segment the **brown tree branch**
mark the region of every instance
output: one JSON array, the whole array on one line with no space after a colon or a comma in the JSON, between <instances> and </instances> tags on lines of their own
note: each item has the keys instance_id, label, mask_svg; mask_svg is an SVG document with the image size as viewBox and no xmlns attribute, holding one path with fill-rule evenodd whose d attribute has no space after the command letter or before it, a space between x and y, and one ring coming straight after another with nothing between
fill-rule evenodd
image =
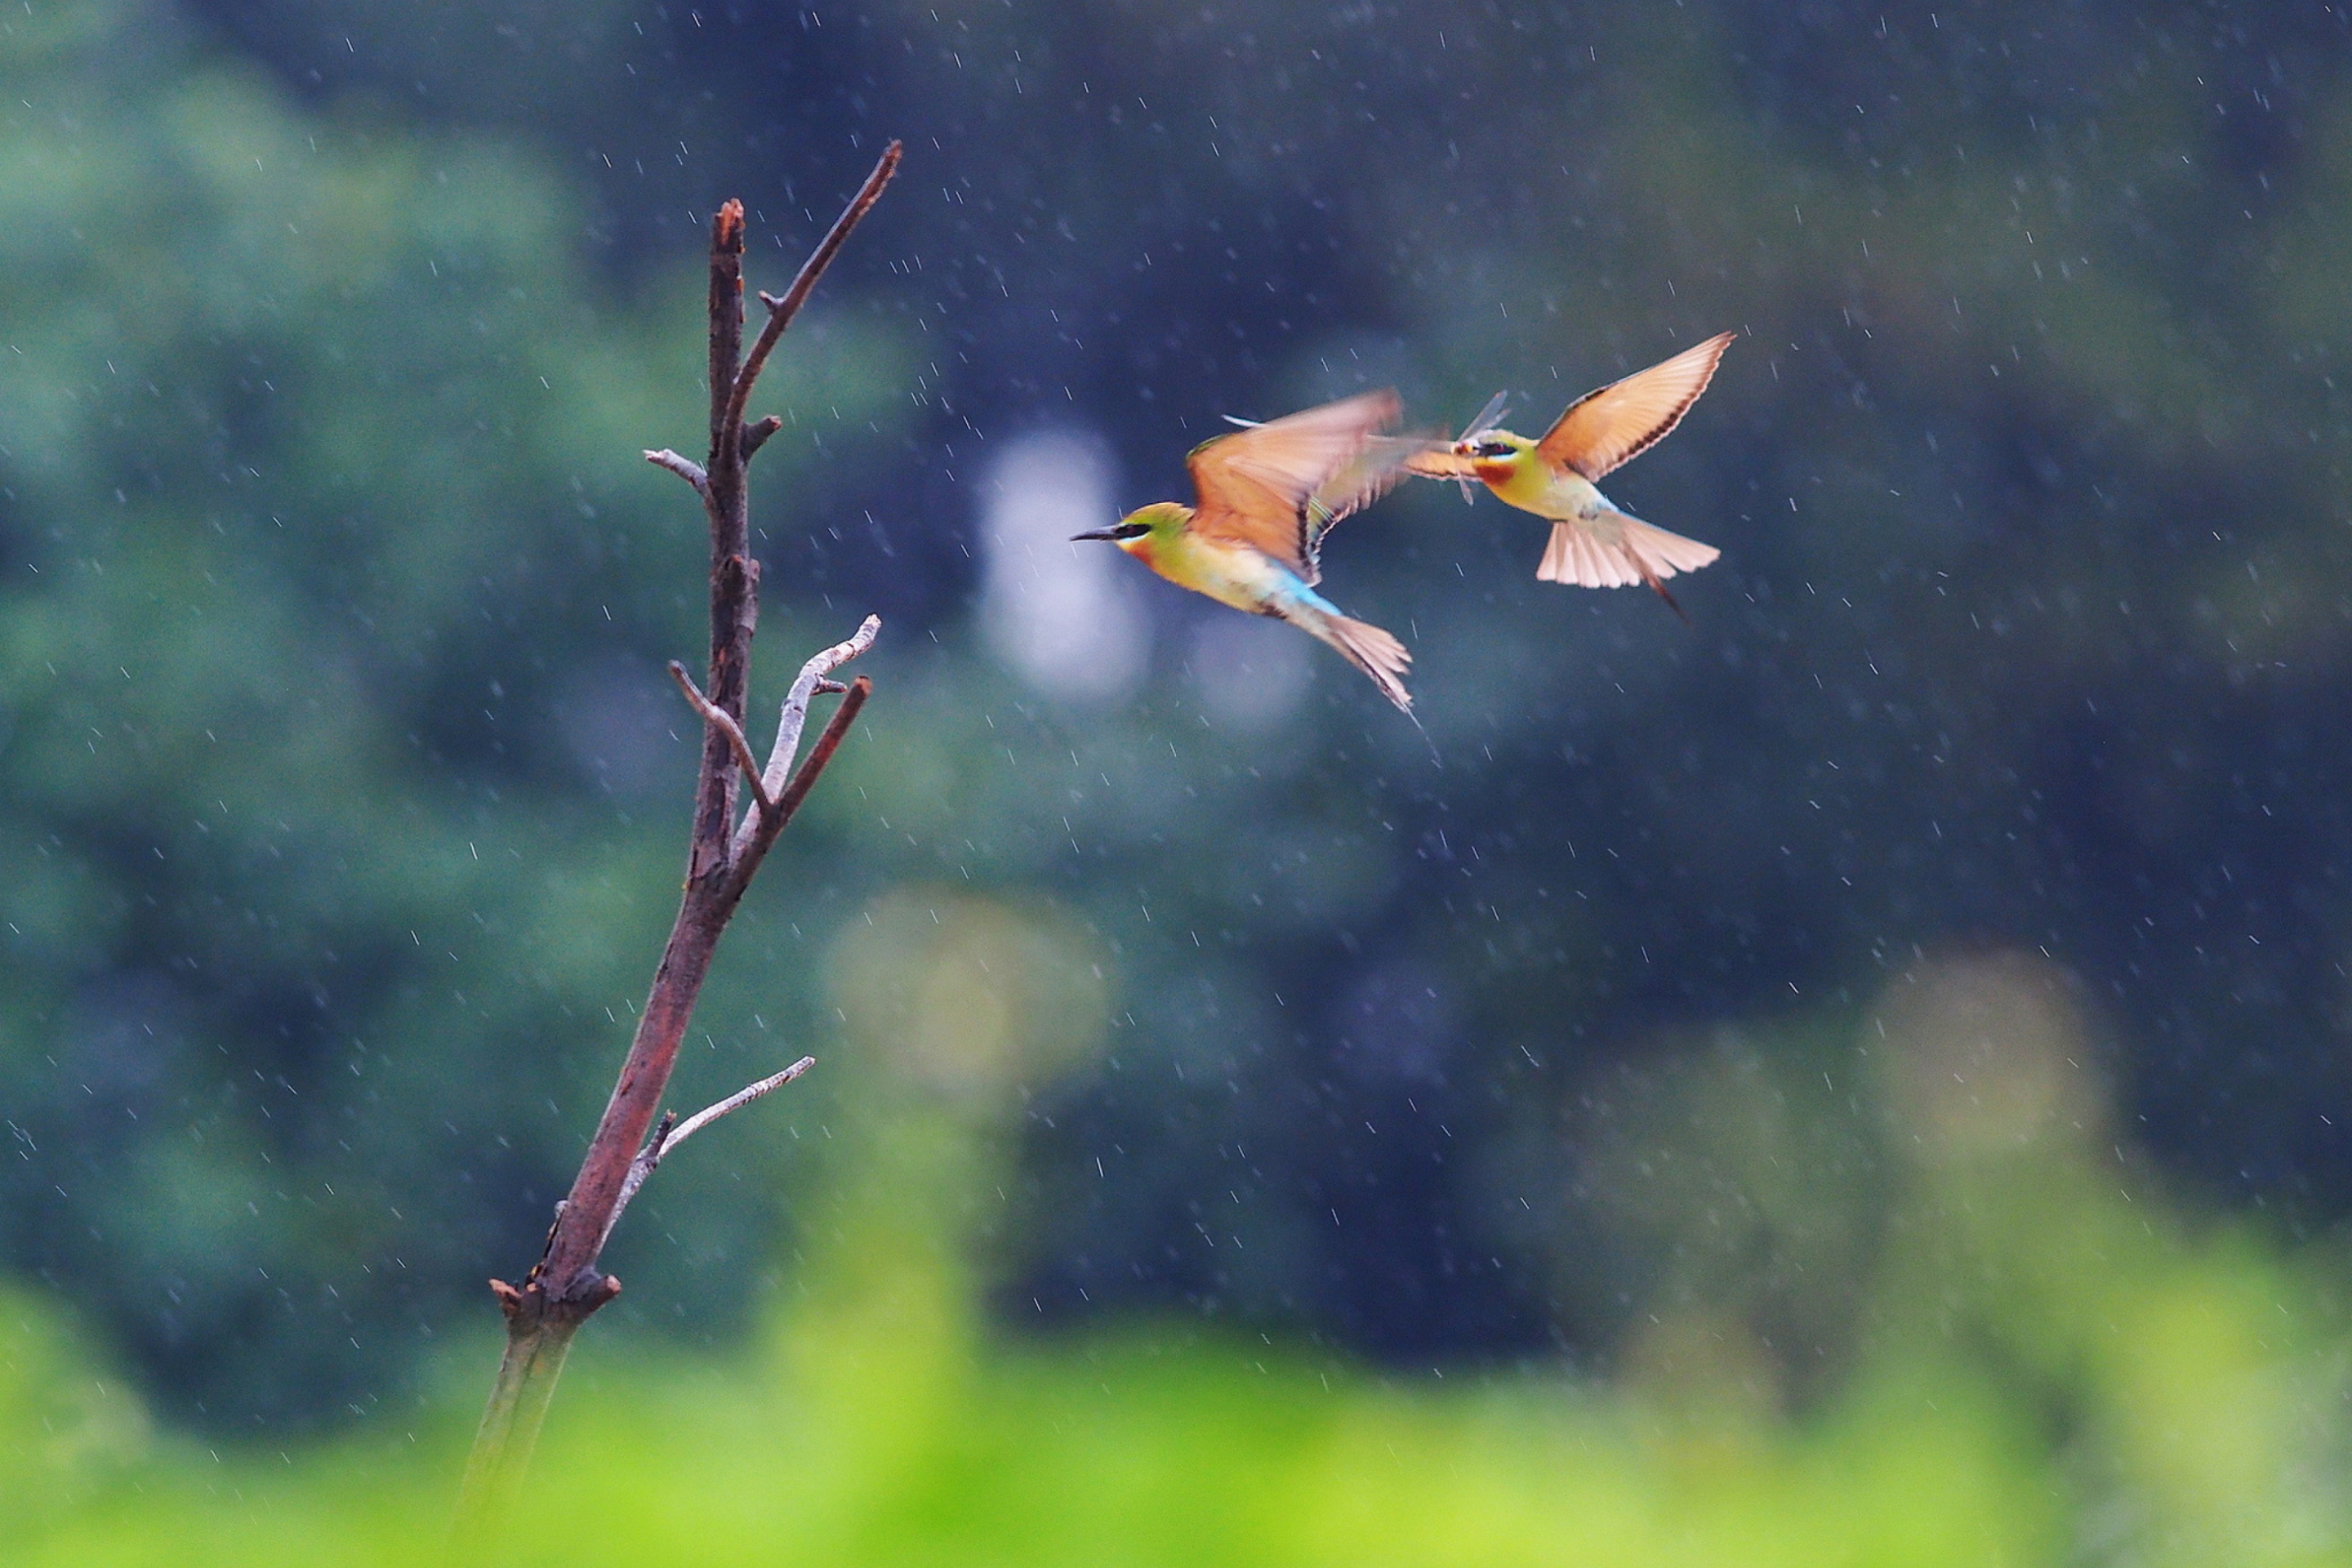
<instances>
[{"instance_id":1,"label":"brown tree branch","mask_svg":"<svg viewBox=\"0 0 2352 1568\"><path fill-rule=\"evenodd\" d=\"M738 860L738 875L747 883L834 756L871 692L871 681L862 675L851 682L843 692L843 700L800 769L777 795L773 808L747 817L738 838L744 841Z\"/></svg>"},{"instance_id":2,"label":"brown tree branch","mask_svg":"<svg viewBox=\"0 0 2352 1568\"><path fill-rule=\"evenodd\" d=\"M760 572L750 548L744 460L774 427L765 420L745 431L741 408L777 339L895 171L900 151L894 142L770 315L751 363L741 363L743 206L730 200L712 217L709 281L709 451L702 466L663 450L646 457L695 484L711 528L709 672L701 692L679 671L682 687L706 721L692 817L687 879L677 915L614 1088L541 1256L520 1287L492 1281L509 1331L506 1350L461 1487L454 1546L459 1553L487 1550L495 1540L528 1460L570 1343L581 1324L621 1289L596 1267L618 1214L635 1187L631 1179L719 940L757 868L855 720L871 683L856 680L809 759L789 781L772 790L741 731ZM855 637L813 658L793 688L802 710L831 670L870 646L878 623L869 618ZM738 849L735 820L740 774L753 781L755 829Z\"/></svg>"},{"instance_id":3,"label":"brown tree branch","mask_svg":"<svg viewBox=\"0 0 2352 1568\"><path fill-rule=\"evenodd\" d=\"M756 619L758 563L749 552L748 506L738 419L730 415L741 349L743 217L740 203L730 201L714 216L709 260L709 308L710 426L703 497L711 533L709 669L705 689L711 702L740 724L744 710L751 639ZM723 734L707 727L696 802L688 873L688 886L722 876L736 801L737 775ZM640 1126L627 1142L632 1155L644 1133Z\"/></svg>"},{"instance_id":4,"label":"brown tree branch","mask_svg":"<svg viewBox=\"0 0 2352 1568\"><path fill-rule=\"evenodd\" d=\"M740 728L734 719L714 705L697 688L682 664L673 659L667 668L690 706L710 725L718 727L728 740L731 752L753 788L757 811L763 812L773 809L774 793L765 786L757 761ZM877 619L869 616L869 625Z\"/></svg>"},{"instance_id":5,"label":"brown tree branch","mask_svg":"<svg viewBox=\"0 0 2352 1568\"><path fill-rule=\"evenodd\" d=\"M869 679L861 675L847 685L841 704L803 763L778 796L773 826L779 833L790 821L835 753L873 689Z\"/></svg>"},{"instance_id":6,"label":"brown tree branch","mask_svg":"<svg viewBox=\"0 0 2352 1568\"><path fill-rule=\"evenodd\" d=\"M760 297L771 314L736 379L727 417L740 427L749 395L770 354L853 229L870 211L898 168L902 145L894 140L886 149L861 188L813 253L781 299L762 293Z\"/></svg>"},{"instance_id":7,"label":"brown tree branch","mask_svg":"<svg viewBox=\"0 0 2352 1568\"><path fill-rule=\"evenodd\" d=\"M782 428L783 422L781 417L772 415L742 426L740 437L740 448L743 458L747 461L772 437Z\"/></svg>"}]
</instances>

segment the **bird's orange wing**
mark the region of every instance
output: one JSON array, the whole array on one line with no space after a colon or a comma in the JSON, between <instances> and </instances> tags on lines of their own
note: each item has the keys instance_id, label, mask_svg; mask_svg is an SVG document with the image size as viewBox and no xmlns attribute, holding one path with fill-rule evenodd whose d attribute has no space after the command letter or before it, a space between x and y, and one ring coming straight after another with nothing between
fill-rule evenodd
<instances>
[{"instance_id":1,"label":"bird's orange wing","mask_svg":"<svg viewBox=\"0 0 2352 1568\"><path fill-rule=\"evenodd\" d=\"M1392 456L1380 455L1374 439L1398 418L1402 404L1391 389L1346 398L1219 437L1196 447L1187 458L1199 500L1191 527L1202 536L1250 546L1286 564L1309 584L1318 582L1317 546L1323 530L1396 483L1412 444L1400 442Z\"/></svg>"},{"instance_id":2,"label":"bird's orange wing","mask_svg":"<svg viewBox=\"0 0 2352 1568\"><path fill-rule=\"evenodd\" d=\"M1538 457L1595 481L1668 435L1706 388L1735 333L1721 333L1664 362L1586 395L1570 406L1536 446Z\"/></svg>"},{"instance_id":3,"label":"bird's orange wing","mask_svg":"<svg viewBox=\"0 0 2352 1568\"><path fill-rule=\"evenodd\" d=\"M1307 546L1310 563L1316 563L1323 535L1337 522L1373 503L1403 481L1412 461L1428 452L1444 449L1448 444L1442 437L1422 434L1373 435L1367 437L1361 449L1330 478L1317 488L1307 502Z\"/></svg>"}]
</instances>

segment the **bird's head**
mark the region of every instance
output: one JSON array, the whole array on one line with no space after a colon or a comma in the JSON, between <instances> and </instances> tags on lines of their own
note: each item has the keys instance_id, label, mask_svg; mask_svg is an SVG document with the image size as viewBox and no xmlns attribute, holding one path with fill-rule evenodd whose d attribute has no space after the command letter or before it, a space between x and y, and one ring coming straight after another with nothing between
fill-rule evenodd
<instances>
[{"instance_id":1,"label":"bird's head","mask_svg":"<svg viewBox=\"0 0 2352 1568\"><path fill-rule=\"evenodd\" d=\"M1491 428L1473 431L1453 444L1454 453L1471 459L1481 479L1492 481L1507 478L1532 455L1538 443L1506 429Z\"/></svg>"},{"instance_id":2,"label":"bird's head","mask_svg":"<svg viewBox=\"0 0 2352 1568\"><path fill-rule=\"evenodd\" d=\"M1111 542L1129 553L1149 560L1154 542L1172 536L1181 530L1190 518L1190 509L1174 502L1158 502L1130 512L1111 528L1090 531L1072 536L1073 542L1092 540Z\"/></svg>"}]
</instances>

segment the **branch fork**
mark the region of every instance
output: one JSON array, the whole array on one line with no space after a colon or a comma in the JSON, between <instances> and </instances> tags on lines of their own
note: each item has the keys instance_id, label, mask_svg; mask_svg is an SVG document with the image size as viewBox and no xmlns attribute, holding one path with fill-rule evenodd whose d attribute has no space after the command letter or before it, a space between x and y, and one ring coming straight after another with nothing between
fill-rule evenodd
<instances>
[{"instance_id":1,"label":"branch fork","mask_svg":"<svg viewBox=\"0 0 2352 1568\"><path fill-rule=\"evenodd\" d=\"M607 1227L607 1237L642 1185L671 1151L707 1126L799 1078L816 1064L814 1056L804 1056L783 1069L754 1082L680 1121L675 1111L666 1112L647 1143L633 1160Z\"/></svg>"}]
</instances>

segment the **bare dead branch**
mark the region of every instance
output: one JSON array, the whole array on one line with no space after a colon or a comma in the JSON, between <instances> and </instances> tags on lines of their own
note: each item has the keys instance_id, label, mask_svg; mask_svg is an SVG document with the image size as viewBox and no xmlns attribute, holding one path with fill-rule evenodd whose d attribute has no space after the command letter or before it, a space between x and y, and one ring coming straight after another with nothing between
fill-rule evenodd
<instances>
[{"instance_id":1,"label":"bare dead branch","mask_svg":"<svg viewBox=\"0 0 2352 1568\"><path fill-rule=\"evenodd\" d=\"M644 453L646 461L677 475L694 488L698 494L707 497L709 492L708 476L702 466L667 448L647 450Z\"/></svg>"},{"instance_id":2,"label":"bare dead branch","mask_svg":"<svg viewBox=\"0 0 2352 1568\"><path fill-rule=\"evenodd\" d=\"M827 679L835 670L869 648L880 628L879 616L869 616L852 637L818 653L806 661L782 705L777 733L759 787L768 805L756 816L748 815L739 826L731 850L733 858L740 863L788 782L804 727L808 705L814 696L827 690L843 693L848 688Z\"/></svg>"},{"instance_id":3,"label":"bare dead branch","mask_svg":"<svg viewBox=\"0 0 2352 1568\"><path fill-rule=\"evenodd\" d=\"M709 275L709 336L710 440L703 496L711 529L712 559L710 662L705 689L710 701L741 724L745 705L751 632L756 617L759 564L750 549L745 470L748 453L743 417L746 402L772 351L857 225L871 209L898 165L901 147L894 141L801 269L783 298L771 305L769 317L748 358L742 354L744 222L740 202L728 201L713 216ZM707 730L688 879L742 886L732 858L739 787L722 735Z\"/></svg>"},{"instance_id":4,"label":"bare dead branch","mask_svg":"<svg viewBox=\"0 0 2352 1568\"><path fill-rule=\"evenodd\" d=\"M725 201L713 216L709 279L708 381L712 469L719 468L719 455L727 444L720 439L740 423L740 410L730 419L738 369L740 363L743 317L741 260L745 246L743 209L740 200Z\"/></svg>"},{"instance_id":5,"label":"bare dead branch","mask_svg":"<svg viewBox=\"0 0 2352 1568\"><path fill-rule=\"evenodd\" d=\"M782 790L797 751L810 697L824 692L840 693L848 689L844 684L829 679L835 671L869 649L881 628L880 616L869 616L850 637L814 655L805 662L781 708L779 728L764 777L772 795Z\"/></svg>"},{"instance_id":6,"label":"bare dead branch","mask_svg":"<svg viewBox=\"0 0 2352 1568\"><path fill-rule=\"evenodd\" d=\"M809 660L786 703L793 738L763 772L742 731L761 567L750 546L744 460L779 427L772 417L744 427L742 404L783 330L897 167L900 150L895 142L772 312L749 364L741 363L743 207L730 200L712 216L709 276L709 453L699 466L665 448L645 456L695 486L710 527L710 664L699 689L678 665L671 669L706 725L691 821L687 884L621 1071L539 1260L520 1286L492 1282L508 1330L506 1348L460 1488L455 1542L485 1554L496 1539L526 1466L570 1344L581 1325L621 1289L596 1264L618 1215L664 1153L693 1131L807 1069L804 1060L646 1142L717 946L757 868L839 745L872 688L863 676L852 683L810 757L786 781L809 700L820 689L838 689L829 672L870 646L879 623L870 616L853 637ZM750 780L756 804L737 832L738 775Z\"/></svg>"},{"instance_id":7,"label":"bare dead branch","mask_svg":"<svg viewBox=\"0 0 2352 1568\"><path fill-rule=\"evenodd\" d=\"M843 701L796 773L778 795L774 816L777 832L789 822L836 752L871 691L871 679L862 675L851 682L843 695Z\"/></svg>"},{"instance_id":8,"label":"bare dead branch","mask_svg":"<svg viewBox=\"0 0 2352 1568\"><path fill-rule=\"evenodd\" d=\"M744 227L741 203L730 200L713 215L709 255L709 322L712 426L703 499L710 530L710 655L704 700L733 721L734 731L708 721L697 786L686 890L621 1074L576 1178L537 1281L552 1301L586 1300L601 1289L595 1263L610 1214L633 1160L645 1142L720 935L764 853L791 816L762 775L755 789L774 805L749 814L759 825L747 842L751 857L737 853L740 751L761 565L751 552L741 447L741 400L758 366L740 364ZM797 276L793 288L803 300L886 184L899 156L895 142ZM763 361L782 329L772 313L757 352Z\"/></svg>"},{"instance_id":9,"label":"bare dead branch","mask_svg":"<svg viewBox=\"0 0 2352 1568\"><path fill-rule=\"evenodd\" d=\"M783 421L779 416L771 415L742 426L740 440L741 457L746 463L782 426Z\"/></svg>"},{"instance_id":10,"label":"bare dead branch","mask_svg":"<svg viewBox=\"0 0 2352 1568\"><path fill-rule=\"evenodd\" d=\"M711 703L693 682L682 664L673 659L667 667L686 699L708 724L718 727L728 740L731 752L754 792L757 811L763 814L774 808L774 795L764 784L750 744L733 718Z\"/></svg>"},{"instance_id":11,"label":"bare dead branch","mask_svg":"<svg viewBox=\"0 0 2352 1568\"><path fill-rule=\"evenodd\" d=\"M679 1122L674 1112L667 1113L644 1149L634 1160L607 1226L606 1240L639 1189L669 1153L701 1129L801 1077L816 1064L814 1057L803 1057L781 1071L752 1083Z\"/></svg>"},{"instance_id":12,"label":"bare dead branch","mask_svg":"<svg viewBox=\"0 0 2352 1568\"><path fill-rule=\"evenodd\" d=\"M655 1165L699 1130L803 1076L816 1064L814 1056L805 1056L781 1071L749 1085L677 1124L652 1156Z\"/></svg>"},{"instance_id":13,"label":"bare dead branch","mask_svg":"<svg viewBox=\"0 0 2352 1568\"><path fill-rule=\"evenodd\" d=\"M844 689L842 703L801 766L778 793L773 809L747 818L739 833L738 874L747 880L754 874L771 847L793 816L838 748L871 691L871 681L862 675Z\"/></svg>"},{"instance_id":14,"label":"bare dead branch","mask_svg":"<svg viewBox=\"0 0 2352 1568\"><path fill-rule=\"evenodd\" d=\"M752 632L756 622L759 565L749 546L748 503L738 430L730 421L733 383L740 354L743 319L741 264L745 243L742 205L730 199L713 215L709 267L709 448L703 462L709 481L702 497L710 535L709 666L703 686L709 700L740 724L745 707ZM697 786L688 871L688 885L723 879L739 789L738 770L723 733L707 725ZM633 1154L645 1129L632 1128L625 1152ZM600 1149L596 1155L600 1172L618 1155Z\"/></svg>"},{"instance_id":15,"label":"bare dead branch","mask_svg":"<svg viewBox=\"0 0 2352 1568\"><path fill-rule=\"evenodd\" d=\"M888 144L861 188L813 253L781 299L762 293L760 297L771 314L735 380L728 420L731 426L740 426L745 404L773 347L793 321L850 234L871 209L896 172L901 158L901 144L895 140Z\"/></svg>"}]
</instances>

